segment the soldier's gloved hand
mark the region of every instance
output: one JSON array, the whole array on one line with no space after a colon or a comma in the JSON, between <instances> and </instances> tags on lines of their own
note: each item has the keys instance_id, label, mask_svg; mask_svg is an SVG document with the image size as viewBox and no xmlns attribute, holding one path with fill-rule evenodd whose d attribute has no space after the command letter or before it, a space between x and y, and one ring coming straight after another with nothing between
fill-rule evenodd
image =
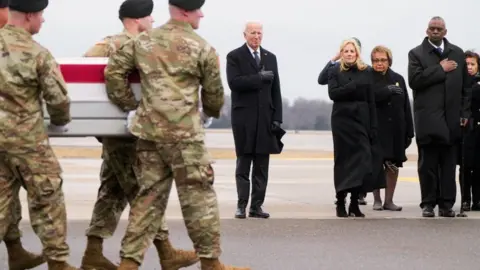
<instances>
[{"instance_id":1,"label":"soldier's gloved hand","mask_svg":"<svg viewBox=\"0 0 480 270\"><path fill-rule=\"evenodd\" d=\"M213 118L206 115L203 111L204 110L200 108L200 114L201 122L204 128L208 128L212 123L213 122Z\"/></svg>"},{"instance_id":2,"label":"soldier's gloved hand","mask_svg":"<svg viewBox=\"0 0 480 270\"><path fill-rule=\"evenodd\" d=\"M403 94L403 89L400 87L396 85L389 85L386 87L390 90L391 94L395 95L399 95Z\"/></svg>"},{"instance_id":3,"label":"soldier's gloved hand","mask_svg":"<svg viewBox=\"0 0 480 270\"><path fill-rule=\"evenodd\" d=\"M272 81L274 77L274 75L273 71L267 71L263 70L258 73L259 74L262 81Z\"/></svg>"},{"instance_id":4,"label":"soldier's gloved hand","mask_svg":"<svg viewBox=\"0 0 480 270\"><path fill-rule=\"evenodd\" d=\"M59 133L67 132L68 130L68 129L67 125L62 126L58 126L51 123L49 123L48 128L48 129L50 132Z\"/></svg>"},{"instance_id":5,"label":"soldier's gloved hand","mask_svg":"<svg viewBox=\"0 0 480 270\"><path fill-rule=\"evenodd\" d=\"M126 124L127 128L130 128L132 122L136 112L136 110L131 110L133 111L129 111L127 117L127 122Z\"/></svg>"}]
</instances>

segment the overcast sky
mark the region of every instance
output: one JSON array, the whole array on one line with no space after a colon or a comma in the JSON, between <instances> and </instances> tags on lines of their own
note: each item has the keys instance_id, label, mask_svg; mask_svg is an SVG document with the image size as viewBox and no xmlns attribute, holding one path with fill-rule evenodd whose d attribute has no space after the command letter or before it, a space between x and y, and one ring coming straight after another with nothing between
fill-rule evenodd
<instances>
[{"instance_id":1,"label":"overcast sky","mask_svg":"<svg viewBox=\"0 0 480 270\"><path fill-rule=\"evenodd\" d=\"M317 76L325 64L338 50L342 40L351 36L356 36L361 40L363 48L362 55L370 65L369 54L373 46L382 44L391 48L393 52L393 69L406 77L408 51L419 44L424 37L429 19L437 15L445 18L448 30L447 37L451 42L465 49L480 48L477 14L480 9L480 0L403 0L399 1L375 0L341 0L337 1L303 0L287 1L277 0L207 0L203 10L205 15L198 32L217 49L221 57L222 72L226 93L230 93L225 76L225 57L228 52L242 45L244 41L242 32L245 22L250 20L261 21L264 25L263 46L277 55L283 95L291 100L297 97L328 99L327 88L317 84ZM56 57L79 57L91 46L106 35L115 34L123 29L118 17L118 8L123 0L52 0L45 14L45 21L41 33L35 37L40 43L50 49ZM155 6L153 15L156 27L168 20L168 0L154 0Z\"/></svg>"}]
</instances>

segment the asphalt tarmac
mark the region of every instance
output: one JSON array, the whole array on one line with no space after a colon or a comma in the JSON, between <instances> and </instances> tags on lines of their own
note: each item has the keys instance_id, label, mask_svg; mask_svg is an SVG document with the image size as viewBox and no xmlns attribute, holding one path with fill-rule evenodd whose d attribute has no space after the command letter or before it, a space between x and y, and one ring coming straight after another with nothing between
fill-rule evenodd
<instances>
[{"instance_id":1,"label":"asphalt tarmac","mask_svg":"<svg viewBox=\"0 0 480 270\"><path fill-rule=\"evenodd\" d=\"M401 270L405 269L422 270L479 269L480 258L477 258L480 244L477 240L480 236L480 220L442 219L429 220L415 219L369 219L363 220L287 219L249 220L222 220L222 261L241 266L248 266L256 270L350 270L357 269L380 270ZM68 228L68 242L71 248L71 262L79 267L86 243L84 232L88 221L71 221ZM188 249L192 246L182 221L178 220L169 220L171 239L175 246ZM114 236L106 242L105 256L118 263L120 244L126 225L124 220ZM24 241L28 249L39 252L41 248L38 238L31 231L26 223ZM155 249L150 248L141 269L160 270L160 266ZM7 269L6 252L2 244L0 251L0 269ZM199 264L185 269L199 269ZM45 265L35 269L47 270Z\"/></svg>"},{"instance_id":2,"label":"asphalt tarmac","mask_svg":"<svg viewBox=\"0 0 480 270\"><path fill-rule=\"evenodd\" d=\"M222 261L259 270L295 270L388 269L423 269L427 270L480 269L478 254L480 233L480 212L470 213L468 218L445 218L423 219L418 205L420 194L415 162L406 162L401 170L394 201L405 208L401 212L373 211L371 194L367 197L368 205L361 207L367 217L363 219L339 219L335 217L333 178L333 160L327 158L312 160L271 160L270 177L264 209L272 214L270 220L233 220L236 204L236 190L234 176L235 160L217 160L214 166L216 179L215 183L220 209L222 232ZM101 161L97 159L62 159L64 183L63 188L65 195L69 220L68 239L71 249L71 262L78 267L86 244L84 233L89 221L99 184L98 175ZM192 248L183 223L176 191L173 187L167 211L167 218L170 228L172 241L177 247ZM22 227L24 233L23 242L30 250L39 252L41 248L39 241L30 228L24 190L21 194L23 218ZM121 223L114 236L106 242L106 255L118 263L120 243L125 229L129 208L123 214ZM150 249L141 269L161 269L154 249ZM8 269L5 248L0 245L0 269ZM187 269L199 269L197 265ZM36 269L48 269L44 266Z\"/></svg>"}]
</instances>

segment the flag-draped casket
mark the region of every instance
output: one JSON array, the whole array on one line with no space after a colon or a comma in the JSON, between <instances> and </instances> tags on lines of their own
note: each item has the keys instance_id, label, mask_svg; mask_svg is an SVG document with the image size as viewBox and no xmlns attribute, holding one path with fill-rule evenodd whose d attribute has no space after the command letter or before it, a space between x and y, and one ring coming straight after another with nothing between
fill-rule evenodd
<instances>
[{"instance_id":1,"label":"flag-draped casket","mask_svg":"<svg viewBox=\"0 0 480 270\"><path fill-rule=\"evenodd\" d=\"M71 137L94 136L124 136L128 134L126 127L126 123L127 113L121 110L109 101L106 91L104 75L104 70L108 62L108 58L82 58L61 58L56 60L60 64L60 68L67 85L68 91L71 101L71 108L72 122L68 125L69 129L67 133L56 134L50 133L51 136L67 136ZM138 73L133 72L128 79L137 99L139 100L141 93ZM49 117L45 108L45 114L46 122L49 123Z\"/></svg>"}]
</instances>

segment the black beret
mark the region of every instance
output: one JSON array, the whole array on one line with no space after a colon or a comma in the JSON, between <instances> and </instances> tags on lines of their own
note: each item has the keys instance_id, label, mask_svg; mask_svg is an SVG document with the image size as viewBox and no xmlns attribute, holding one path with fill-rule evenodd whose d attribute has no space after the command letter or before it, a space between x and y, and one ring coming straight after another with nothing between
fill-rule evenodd
<instances>
[{"instance_id":1,"label":"black beret","mask_svg":"<svg viewBox=\"0 0 480 270\"><path fill-rule=\"evenodd\" d=\"M152 0L125 0L121 5L119 9L119 17L120 19L127 18L132 18L136 19L146 17L151 15L153 10L154 4Z\"/></svg>"},{"instance_id":2,"label":"black beret","mask_svg":"<svg viewBox=\"0 0 480 270\"><path fill-rule=\"evenodd\" d=\"M9 9L25 13L32 13L39 12L43 10L48 6L49 2L48 0L9 0Z\"/></svg>"},{"instance_id":3,"label":"black beret","mask_svg":"<svg viewBox=\"0 0 480 270\"><path fill-rule=\"evenodd\" d=\"M352 37L352 39L354 39L359 47L361 48L361 43L359 39L355 37Z\"/></svg>"},{"instance_id":4,"label":"black beret","mask_svg":"<svg viewBox=\"0 0 480 270\"><path fill-rule=\"evenodd\" d=\"M204 5L205 1L206 0L169 0L169 4L175 6L179 8L187 11L191 11L199 9Z\"/></svg>"},{"instance_id":5,"label":"black beret","mask_svg":"<svg viewBox=\"0 0 480 270\"><path fill-rule=\"evenodd\" d=\"M0 0L0 8L7 8L9 4L9 0Z\"/></svg>"}]
</instances>

